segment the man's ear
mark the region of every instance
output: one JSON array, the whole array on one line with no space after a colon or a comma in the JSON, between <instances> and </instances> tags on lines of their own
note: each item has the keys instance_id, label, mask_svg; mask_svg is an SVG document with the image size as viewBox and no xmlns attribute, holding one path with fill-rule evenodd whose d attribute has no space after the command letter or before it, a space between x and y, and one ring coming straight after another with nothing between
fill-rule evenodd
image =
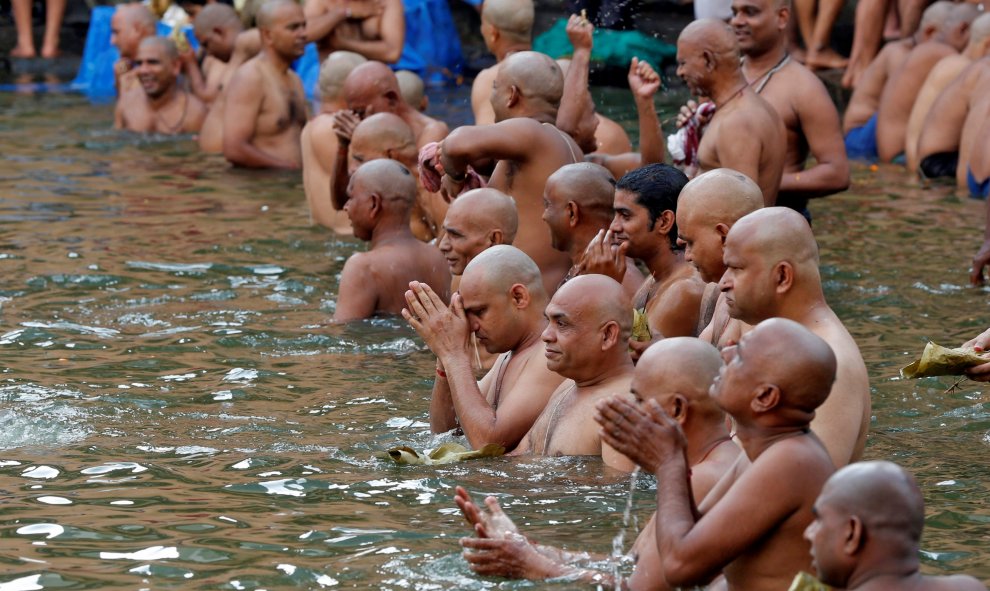
<instances>
[{"instance_id":1,"label":"man's ear","mask_svg":"<svg viewBox=\"0 0 990 591\"><path fill-rule=\"evenodd\" d=\"M776 293L785 293L793 287L795 274L793 265L787 261L780 261L774 268L772 272L773 279L775 286Z\"/></svg>"},{"instance_id":2,"label":"man's ear","mask_svg":"<svg viewBox=\"0 0 990 591\"><path fill-rule=\"evenodd\" d=\"M522 94L519 88L515 85L511 85L509 91L507 103L507 107L513 107L517 105L522 98Z\"/></svg>"},{"instance_id":3,"label":"man's ear","mask_svg":"<svg viewBox=\"0 0 990 591\"><path fill-rule=\"evenodd\" d=\"M489 246L493 246L497 245L504 244L503 239L503 233L501 229L495 229L489 232L488 238Z\"/></svg>"},{"instance_id":4,"label":"man's ear","mask_svg":"<svg viewBox=\"0 0 990 591\"><path fill-rule=\"evenodd\" d=\"M604 351L609 349L619 341L620 328L616 321L610 321L603 326L601 331L602 341L602 350Z\"/></svg>"},{"instance_id":5,"label":"man's ear","mask_svg":"<svg viewBox=\"0 0 990 591\"><path fill-rule=\"evenodd\" d=\"M369 197L369 204L368 209L370 217L374 219L381 215L383 212L383 201L380 195L376 193L372 193Z\"/></svg>"},{"instance_id":6,"label":"man's ear","mask_svg":"<svg viewBox=\"0 0 990 591\"><path fill-rule=\"evenodd\" d=\"M566 214L567 212L568 225L572 228L576 226L580 223L580 207L573 201L568 201L565 206Z\"/></svg>"},{"instance_id":7,"label":"man's ear","mask_svg":"<svg viewBox=\"0 0 990 591\"><path fill-rule=\"evenodd\" d=\"M847 555L852 556L857 554L865 543L865 538L866 534L862 520L857 516L854 515L849 517L844 526L843 544L842 549Z\"/></svg>"},{"instance_id":8,"label":"man's ear","mask_svg":"<svg viewBox=\"0 0 990 591\"><path fill-rule=\"evenodd\" d=\"M661 234L669 235L675 223L675 213L671 210L665 210L657 217L654 223L654 231Z\"/></svg>"},{"instance_id":9,"label":"man's ear","mask_svg":"<svg viewBox=\"0 0 990 591\"><path fill-rule=\"evenodd\" d=\"M670 416L683 426L687 419L687 415L688 405L687 400L682 394L675 394L672 400L672 404Z\"/></svg>"},{"instance_id":10,"label":"man's ear","mask_svg":"<svg viewBox=\"0 0 990 591\"><path fill-rule=\"evenodd\" d=\"M757 389L751 403L751 409L756 413L760 414L768 412L777 406L780 400L780 390L776 385L770 384L761 384Z\"/></svg>"},{"instance_id":11,"label":"man's ear","mask_svg":"<svg viewBox=\"0 0 990 591\"><path fill-rule=\"evenodd\" d=\"M702 55L705 65L707 71L711 72L715 70L717 66L717 62L716 55L710 50L706 49L702 51Z\"/></svg>"},{"instance_id":12,"label":"man's ear","mask_svg":"<svg viewBox=\"0 0 990 591\"><path fill-rule=\"evenodd\" d=\"M725 244L726 238L728 233L730 229L730 226L724 223L718 223L715 227L716 232L719 234L723 247Z\"/></svg>"},{"instance_id":13,"label":"man's ear","mask_svg":"<svg viewBox=\"0 0 990 591\"><path fill-rule=\"evenodd\" d=\"M777 10L778 29L782 31L786 29L788 24L790 20L791 13L791 9L787 2Z\"/></svg>"},{"instance_id":14,"label":"man's ear","mask_svg":"<svg viewBox=\"0 0 990 591\"><path fill-rule=\"evenodd\" d=\"M522 309L527 307L530 301L530 295L526 287L521 284L513 284L510 288L509 294L513 304L517 308Z\"/></svg>"}]
</instances>

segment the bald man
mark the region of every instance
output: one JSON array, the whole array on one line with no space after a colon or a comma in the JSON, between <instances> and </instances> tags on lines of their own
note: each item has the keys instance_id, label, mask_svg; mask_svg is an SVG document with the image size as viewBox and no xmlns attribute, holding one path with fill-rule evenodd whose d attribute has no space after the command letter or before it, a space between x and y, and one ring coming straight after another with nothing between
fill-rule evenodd
<instances>
[{"instance_id":1,"label":"bald man","mask_svg":"<svg viewBox=\"0 0 990 591\"><path fill-rule=\"evenodd\" d=\"M434 157L424 165L445 173L441 181L444 193L450 198L461 192L467 179L467 168L471 165L479 168L493 161L498 161L487 185L514 197L519 213L520 226L514 244L529 255L540 267L548 293L553 293L567 272L570 262L568 257L551 246L549 235L541 219L543 194L547 178L562 166L583 161L583 153L572 139L554 126L563 86L563 78L557 64L546 55L534 52L517 52L508 57L501 63L494 85L492 100L498 122L492 125L466 126L455 129L440 145Z\"/></svg>"},{"instance_id":2,"label":"bald man","mask_svg":"<svg viewBox=\"0 0 990 591\"><path fill-rule=\"evenodd\" d=\"M725 415L708 394L709 388L722 365L718 350L694 338L675 337L659 343L646 351L635 369L630 392L642 409L649 400L654 400L678 423L685 434L687 461L691 468L691 493L696 502L700 502L738 458L741 449L733 443L726 427ZM513 578L541 579L567 577L614 587L611 573L579 567L577 562L588 562L589 555L539 545L522 536L504 513L494 497L485 499L487 513L478 507L465 489L457 487L455 500L474 530L477 538L463 538L464 557L478 574L506 576ZM663 575L656 543L656 522L654 514L640 533L629 552L635 564L632 575L622 581L626 588L636 591L663 588ZM607 430L623 427L606 423L601 429Z\"/></svg>"},{"instance_id":3,"label":"bald man","mask_svg":"<svg viewBox=\"0 0 990 591\"><path fill-rule=\"evenodd\" d=\"M697 176L683 188L678 198L677 227L678 244L684 249L684 259L697 269L702 280L709 285L716 285L714 304L712 300L711 290L707 288L701 304L700 320L707 324L698 337L720 348L736 342L744 331L749 329L748 325L731 317L724 297L717 288L717 284L726 270L723 260L723 250L728 231L741 218L763 206L762 194L756 183L741 173L728 169L716 169Z\"/></svg>"},{"instance_id":4,"label":"bald man","mask_svg":"<svg viewBox=\"0 0 990 591\"><path fill-rule=\"evenodd\" d=\"M745 454L696 507L689 488L690 474L682 428L653 400L644 409L617 397L598 405L603 424L613 426L602 430L602 440L628 456L657 479L656 532L663 577L671 588L702 586L724 572L726 587L732 591L765 591L786 589L796 574L810 568L809 546L801 535L813 518L812 506L826 479L835 471L830 458L818 437L809 428L809 422L828 395L836 373L836 359L828 344L797 323L780 318L764 321L741 339L738 345L722 351L725 364L709 393L736 424L736 437Z\"/></svg>"},{"instance_id":5,"label":"bald man","mask_svg":"<svg viewBox=\"0 0 990 591\"><path fill-rule=\"evenodd\" d=\"M223 153L226 159L237 167L296 169L301 166L301 131L307 120L307 109L304 92L298 75L290 69L291 62L303 55L306 39L306 23L300 6L292 0L267 0L257 12L256 19L262 42L262 50L257 56L238 67L227 87L223 113Z\"/></svg>"},{"instance_id":6,"label":"bald man","mask_svg":"<svg viewBox=\"0 0 990 591\"><path fill-rule=\"evenodd\" d=\"M545 348L540 336L547 324L542 312L548 300L538 268L526 254L510 245L498 245L487 249L474 258L464 271L459 290L452 298L449 308L427 285L414 281L405 295L407 304L402 314L439 358L430 409L432 432L442 433L460 426L474 450L493 443L512 451L530 429L564 378L548 368L544 360ZM475 381L470 336L473 332L489 354L499 354L498 360L480 382Z\"/></svg>"},{"instance_id":7,"label":"bald man","mask_svg":"<svg viewBox=\"0 0 990 591\"><path fill-rule=\"evenodd\" d=\"M390 63L398 61L401 55L405 36L405 24L402 0L304 0L308 38L316 44L322 62L334 50L344 50L356 52L370 59Z\"/></svg>"},{"instance_id":8,"label":"bald man","mask_svg":"<svg viewBox=\"0 0 990 591\"><path fill-rule=\"evenodd\" d=\"M207 4L194 18L194 31L197 39L206 54L200 76L189 76L193 91L207 104L211 104L221 95L223 90L238 67L261 50L260 32L256 29L244 30L241 19L232 6L221 3Z\"/></svg>"},{"instance_id":9,"label":"bald man","mask_svg":"<svg viewBox=\"0 0 990 591\"><path fill-rule=\"evenodd\" d=\"M742 71L747 83L772 106L783 122L785 130L785 156L779 191L775 203L795 209L810 219L807 207L809 199L822 197L846 190L850 181L848 160L845 152L839 115L828 91L818 76L796 60L789 58L787 25L791 17L790 1L782 0L733 0L731 24L743 57ZM756 179L751 172L723 163L726 167L738 169ZM809 155L814 158L814 165L808 165Z\"/></svg>"},{"instance_id":10,"label":"bald man","mask_svg":"<svg viewBox=\"0 0 990 591\"><path fill-rule=\"evenodd\" d=\"M921 574L919 568L920 543L925 519L924 499L916 481L909 473L894 463L885 461L871 461L850 465L833 474L825 484L814 506L815 519L805 532L819 579L826 584L851 591L875 591L893 589L913 589L933 591L986 591L986 587L976 579L967 575L927 576Z\"/></svg>"},{"instance_id":11,"label":"bald man","mask_svg":"<svg viewBox=\"0 0 990 591\"><path fill-rule=\"evenodd\" d=\"M334 130L337 136L338 148L333 163L329 186L331 203L335 209L342 210L347 200L347 187L352 173L365 162L381 158L388 158L396 160L406 166L417 180L417 198L413 205L410 223L414 235L422 241L430 241L438 235L448 205L439 195L427 191L418 181L417 152L412 130L398 116L388 113L379 113L370 116L357 124L352 133L344 129L351 114L347 111L339 111L334 116Z\"/></svg>"},{"instance_id":12,"label":"bald man","mask_svg":"<svg viewBox=\"0 0 990 591\"><path fill-rule=\"evenodd\" d=\"M600 455L606 465L628 471L633 467L628 459L602 443L594 423L595 405L598 401L615 393L628 392L634 367L626 349L632 322L632 307L620 284L609 277L598 275L583 275L568 281L554 295L544 312L548 323L541 336L545 347L546 367L566 378L551 397L543 412L512 454L550 456L573 455Z\"/></svg>"},{"instance_id":13,"label":"bald man","mask_svg":"<svg viewBox=\"0 0 990 591\"><path fill-rule=\"evenodd\" d=\"M445 301L449 296L450 276L445 261L437 249L416 239L410 230L409 219L417 191L415 178L407 168L395 160L377 159L362 165L351 178L348 190L349 198L344 206L353 227L355 236L371 243L368 252L354 254L347 260L341 273L334 322L343 322L368 318L375 315L399 314L406 304L404 294L411 282L418 281L426 284Z\"/></svg>"},{"instance_id":14,"label":"bald man","mask_svg":"<svg viewBox=\"0 0 990 591\"><path fill-rule=\"evenodd\" d=\"M396 78L400 88L400 92L405 102L415 109L421 112L425 112L428 108L429 102L428 98L425 93L425 84L422 78L414 72L407 70L400 70L395 72Z\"/></svg>"},{"instance_id":15,"label":"bald man","mask_svg":"<svg viewBox=\"0 0 990 591\"><path fill-rule=\"evenodd\" d=\"M886 44L862 74L852 93L843 116L843 129L848 156L853 159L871 161L877 160L876 131L876 116L882 92L888 80L898 70L913 48L939 36L952 8L952 3L947 0L941 0L934 3L925 10L918 30L911 36Z\"/></svg>"},{"instance_id":16,"label":"bald man","mask_svg":"<svg viewBox=\"0 0 990 591\"><path fill-rule=\"evenodd\" d=\"M412 130L416 138L416 147L421 148L428 143L441 140L446 136L449 130L445 123L427 116L405 102L403 98L394 72L384 64L375 60L357 66L347 77L344 84L344 95L349 109L360 119L378 113L391 113L401 118Z\"/></svg>"},{"instance_id":17,"label":"bald man","mask_svg":"<svg viewBox=\"0 0 990 591\"><path fill-rule=\"evenodd\" d=\"M344 79L355 67L366 61L364 57L352 52L339 51L330 54L321 65L318 81L320 100L320 112L306 124L301 133L303 182L312 222L330 229L339 234L350 234L352 230L348 220L341 208L335 208L331 199L331 173L339 147L337 134L334 130L334 113L347 108L342 89Z\"/></svg>"},{"instance_id":18,"label":"bald man","mask_svg":"<svg viewBox=\"0 0 990 591\"><path fill-rule=\"evenodd\" d=\"M698 158L701 172L717 168L729 168L739 171L756 180L768 206L775 203L781 182L786 152L785 128L782 120L773 106L757 94L744 77L740 64L741 58L735 36L725 23L710 18L692 22L682 30L677 43L678 76L684 80L693 95L709 97L715 105L715 111L701 139L698 149ZM739 137L747 137L746 143L738 141Z\"/></svg>"},{"instance_id":19,"label":"bald man","mask_svg":"<svg viewBox=\"0 0 990 591\"><path fill-rule=\"evenodd\" d=\"M884 86L877 112L877 146L879 161L892 162L904 152L907 123L915 100L926 78L936 64L945 57L955 54L964 49L968 41L971 23L980 12L975 4L963 3L953 6L942 30L941 36L913 48L898 70L893 73Z\"/></svg>"},{"instance_id":20,"label":"bald man","mask_svg":"<svg viewBox=\"0 0 990 591\"><path fill-rule=\"evenodd\" d=\"M918 143L924 122L939 94L967 67L977 60L990 54L990 14L982 14L973 21L967 45L961 53L948 55L938 62L925 79L912 108L905 133L905 151L908 171L918 171L921 164L918 154ZM958 154L953 157L928 157L920 173L926 178L953 177L958 163Z\"/></svg>"},{"instance_id":21,"label":"bald man","mask_svg":"<svg viewBox=\"0 0 990 591\"><path fill-rule=\"evenodd\" d=\"M584 269L581 263L588 248L594 238L604 233L612 219L613 204L615 199L615 181L610 172L598 164L584 162L564 166L548 178L544 194L544 208L542 218L549 228L552 247L568 254L571 260L572 266L564 281L578 275L597 272ZM644 281L642 273L632 264L628 264L623 255L622 269L615 270L609 275L621 283L630 297L634 296Z\"/></svg>"},{"instance_id":22,"label":"bald man","mask_svg":"<svg viewBox=\"0 0 990 591\"><path fill-rule=\"evenodd\" d=\"M532 50L532 32L535 16L533 0L486 0L481 7L481 35L487 48L496 58L496 64L479 72L472 83L471 102L476 125L487 125L497 121L491 103L492 86L497 74L499 65L508 56L517 52ZM593 133L598 150L590 150L615 155L631 152L632 147L627 134L617 123L595 112ZM563 71L570 60L556 60Z\"/></svg>"},{"instance_id":23,"label":"bald man","mask_svg":"<svg viewBox=\"0 0 990 591\"><path fill-rule=\"evenodd\" d=\"M172 40L162 37L148 37L141 41L133 65L133 71L137 76L140 87L124 91L119 98L115 112L115 127L132 131L168 135L194 133L199 130L206 113L206 107L198 98L177 84L181 66L175 44Z\"/></svg>"},{"instance_id":24,"label":"bald man","mask_svg":"<svg viewBox=\"0 0 990 591\"><path fill-rule=\"evenodd\" d=\"M836 466L841 467L860 458L865 445L871 411L870 390L866 368L856 342L825 301L819 271L818 248L810 227L801 216L786 208L775 207L761 209L743 217L732 226L726 238L723 258L727 268L720 282L731 317L753 326L774 316L796 321L826 341L834 352L838 362L838 372L831 394L814 415L811 427L824 444Z\"/></svg>"},{"instance_id":25,"label":"bald man","mask_svg":"<svg viewBox=\"0 0 990 591\"><path fill-rule=\"evenodd\" d=\"M157 23L155 16L147 7L142 4L133 3L118 5L111 19L111 44L117 47L120 57L114 66L115 86L119 95L138 86L137 77L132 68L140 43L144 39L155 35Z\"/></svg>"},{"instance_id":26,"label":"bald man","mask_svg":"<svg viewBox=\"0 0 990 591\"><path fill-rule=\"evenodd\" d=\"M492 188L482 188L465 192L452 202L447 210L443 225L443 232L438 247L448 263L451 274L455 277L461 276L470 262L485 250L498 245L512 245L518 228L518 212L514 201L507 195Z\"/></svg>"}]
</instances>

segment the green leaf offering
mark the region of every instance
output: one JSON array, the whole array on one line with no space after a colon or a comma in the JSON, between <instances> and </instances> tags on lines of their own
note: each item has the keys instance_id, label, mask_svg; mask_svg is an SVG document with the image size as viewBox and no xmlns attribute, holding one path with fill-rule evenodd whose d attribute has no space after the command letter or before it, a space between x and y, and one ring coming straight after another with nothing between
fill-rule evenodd
<instances>
[{"instance_id":1,"label":"green leaf offering","mask_svg":"<svg viewBox=\"0 0 990 591\"><path fill-rule=\"evenodd\" d=\"M986 363L990 360L971 349L957 348L950 349L936 344L930 341L926 346L920 359L917 360L900 370L900 376L906 379L935 376L954 375L963 375L967 369Z\"/></svg>"}]
</instances>

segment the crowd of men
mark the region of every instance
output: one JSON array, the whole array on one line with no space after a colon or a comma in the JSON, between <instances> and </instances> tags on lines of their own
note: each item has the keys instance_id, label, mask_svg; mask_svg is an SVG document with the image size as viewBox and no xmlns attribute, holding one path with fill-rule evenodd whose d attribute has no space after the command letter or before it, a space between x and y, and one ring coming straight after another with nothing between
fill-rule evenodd
<instances>
[{"instance_id":1,"label":"crowd of men","mask_svg":"<svg viewBox=\"0 0 990 591\"><path fill-rule=\"evenodd\" d=\"M194 27L207 58L203 64L154 32L144 6L122 5L114 18L114 39L127 66L120 69L117 126L150 133L198 133L202 150L220 152L235 166L301 169L313 222L369 242L369 248L348 258L340 277L334 320L343 322L401 313L437 358L429 414L433 432L461 431L472 448L498 443L511 455L600 456L603 464L625 472L638 466L657 477L657 510L632 547L636 570L624 583L587 566L588 554L540 545L522 535L492 497L481 508L462 487L455 497L475 535L462 540L466 560L478 574L540 579L564 576L639 590L709 585L732 590L784 590L800 571L815 572L828 585L850 589L986 589L972 577L922 577L917 554L925 510L915 481L894 463L862 461L871 414L870 385L859 347L825 300L808 201L846 189L850 169L839 115L822 81L788 53L790 8L786 0L733 0L731 21L697 20L680 32L676 71L696 98L679 111L682 145L671 167L653 101L660 79L650 64L634 59L627 77L641 127L638 153L620 127L597 112L587 85L593 26L576 14L567 23L573 59L557 61L532 50L533 0L487 0L481 8L482 36L499 63L478 75L471 90L475 124L454 129L426 114L422 83L385 65L396 58L393 15L399 0L339 3L266 0L255 12L256 28L245 29L232 7L211 3L197 14ZM990 133L970 133L970 145L932 146L932 139L967 133L986 117L990 20L971 5L938 1L926 10L914 37L886 46L860 79L844 121L848 143L858 127L874 125L879 156L887 161L903 150L924 170L950 169L947 153L955 149L972 185L989 174L980 144ZM321 52L318 113L310 119L303 87L289 66L314 39ZM980 350L990 346L990 330L967 344ZM990 363L970 371L975 379L990 379ZM834 59L820 46L810 61Z\"/></svg>"}]
</instances>

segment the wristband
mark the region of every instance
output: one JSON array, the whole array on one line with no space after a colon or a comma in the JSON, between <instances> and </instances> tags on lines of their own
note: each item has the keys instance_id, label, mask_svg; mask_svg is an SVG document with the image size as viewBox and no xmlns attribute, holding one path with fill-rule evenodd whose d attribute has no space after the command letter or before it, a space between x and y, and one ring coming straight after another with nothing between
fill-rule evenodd
<instances>
[{"instance_id":1,"label":"wristband","mask_svg":"<svg viewBox=\"0 0 990 591\"><path fill-rule=\"evenodd\" d=\"M436 375L441 378L443 379L447 379L447 375L444 370L437 368L436 371Z\"/></svg>"}]
</instances>

